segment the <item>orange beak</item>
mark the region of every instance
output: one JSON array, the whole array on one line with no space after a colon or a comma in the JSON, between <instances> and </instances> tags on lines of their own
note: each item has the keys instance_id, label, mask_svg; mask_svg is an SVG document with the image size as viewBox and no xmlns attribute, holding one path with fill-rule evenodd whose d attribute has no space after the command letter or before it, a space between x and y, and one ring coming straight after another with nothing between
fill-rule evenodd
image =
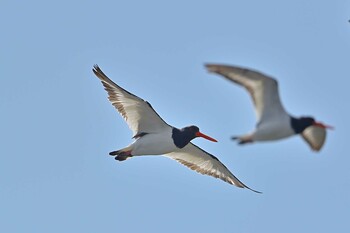
<instances>
[{"instance_id":1,"label":"orange beak","mask_svg":"<svg viewBox=\"0 0 350 233\"><path fill-rule=\"evenodd\" d=\"M196 135L196 137L201 137L214 142L217 142L217 140L206 135L200 132L198 132L194 135Z\"/></svg>"},{"instance_id":2,"label":"orange beak","mask_svg":"<svg viewBox=\"0 0 350 233\"><path fill-rule=\"evenodd\" d=\"M313 125L318 127L326 129L330 129L332 130L335 128L332 126L326 125L322 123L318 122L315 122Z\"/></svg>"}]
</instances>

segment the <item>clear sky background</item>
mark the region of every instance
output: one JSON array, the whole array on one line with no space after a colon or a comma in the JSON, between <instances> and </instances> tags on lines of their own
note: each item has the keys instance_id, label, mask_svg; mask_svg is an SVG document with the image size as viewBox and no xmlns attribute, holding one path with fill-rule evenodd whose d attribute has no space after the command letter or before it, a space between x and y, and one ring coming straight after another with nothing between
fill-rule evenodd
<instances>
[{"instance_id":1,"label":"clear sky background","mask_svg":"<svg viewBox=\"0 0 350 233\"><path fill-rule=\"evenodd\" d=\"M275 0L255 1L218 0L214 1L162 1L158 0L138 1L31 1L1 0L0 5L0 109L0 232L258 232L350 232L350 162L349 145L350 25L350 2L345 0L332 1L304 0L282 1ZM205 133L219 140L217 144L198 138L194 143L218 157L246 185L263 192L259 194L232 186L211 177L200 175L165 157L155 156L133 158L124 162L116 162L108 153L132 143L131 132L122 118L111 105L101 84L91 71L93 64L98 64L109 77L124 88L150 102L157 111L169 124L179 127L195 124ZM230 140L230 136L248 132L255 127L255 117L251 101L246 91L215 75L208 74L202 65L206 62L233 64L257 69L278 79L282 101L288 111L295 116L310 115L323 122L335 126L335 130L328 132L326 144L320 153L313 152L299 136L276 142L239 146Z\"/></svg>"}]
</instances>

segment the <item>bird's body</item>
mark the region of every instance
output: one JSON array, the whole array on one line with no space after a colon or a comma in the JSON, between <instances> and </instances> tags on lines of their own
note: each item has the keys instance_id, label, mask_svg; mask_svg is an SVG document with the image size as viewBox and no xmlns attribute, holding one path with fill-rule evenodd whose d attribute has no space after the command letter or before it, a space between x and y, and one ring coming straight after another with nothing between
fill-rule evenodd
<instances>
[{"instance_id":1,"label":"bird's body","mask_svg":"<svg viewBox=\"0 0 350 233\"><path fill-rule=\"evenodd\" d=\"M186 139L186 132L189 132L182 129L178 129L170 126L159 132L143 132L142 135L134 137L135 141L130 145L121 151L130 151L130 155L134 156L141 155L162 155L170 153L178 149L182 149L184 147L193 139L189 133Z\"/></svg>"},{"instance_id":2,"label":"bird's body","mask_svg":"<svg viewBox=\"0 0 350 233\"><path fill-rule=\"evenodd\" d=\"M134 142L125 148L109 153L117 160L122 161L134 156L155 155L163 155L175 160L197 172L219 178L228 183L241 188L247 188L255 192L240 181L214 156L194 145L190 141L197 137L201 137L211 141L217 142L216 140L200 132L198 126L190 126L179 129L168 124L159 116L148 102L127 91L116 84L105 75L99 67L95 65L93 71L100 80L108 93L109 99L112 104L124 118L129 127L133 132Z\"/></svg>"},{"instance_id":3,"label":"bird's body","mask_svg":"<svg viewBox=\"0 0 350 233\"><path fill-rule=\"evenodd\" d=\"M171 135L171 129L170 127L161 132L153 133L147 133L135 139L135 141L130 145L127 148L132 156L143 155L160 155L172 152L176 149L176 147L172 140Z\"/></svg>"},{"instance_id":4,"label":"bird's body","mask_svg":"<svg viewBox=\"0 0 350 233\"><path fill-rule=\"evenodd\" d=\"M133 145L133 149L131 153L134 155L161 155L169 153L173 151L177 148L173 142L172 138L170 137L171 133L171 130L167 130L161 133L152 134L148 134L137 139Z\"/></svg>"},{"instance_id":5,"label":"bird's body","mask_svg":"<svg viewBox=\"0 0 350 233\"><path fill-rule=\"evenodd\" d=\"M265 141L276 140L286 138L295 134L294 130L289 126L290 124L290 118L288 115L284 114L277 120L274 119L263 121L257 124L255 131L252 134L252 140L255 141Z\"/></svg>"},{"instance_id":6,"label":"bird's body","mask_svg":"<svg viewBox=\"0 0 350 233\"><path fill-rule=\"evenodd\" d=\"M254 104L256 114L257 122L255 130L251 133L241 136L235 136L231 139L238 139L240 144L251 143L255 141L269 141L283 139L298 134L302 134L303 137L313 150L319 151L323 145L327 128L331 128L331 127L315 121L312 117L304 117L296 118L287 113L282 104L279 96L278 87L278 82L274 79L256 71L239 67L215 64L207 64L206 66L209 72L216 73L239 85L243 86L250 94ZM312 133L307 134L303 134L304 130L310 126L315 126L321 128L321 130L316 130L320 137Z\"/></svg>"}]
</instances>

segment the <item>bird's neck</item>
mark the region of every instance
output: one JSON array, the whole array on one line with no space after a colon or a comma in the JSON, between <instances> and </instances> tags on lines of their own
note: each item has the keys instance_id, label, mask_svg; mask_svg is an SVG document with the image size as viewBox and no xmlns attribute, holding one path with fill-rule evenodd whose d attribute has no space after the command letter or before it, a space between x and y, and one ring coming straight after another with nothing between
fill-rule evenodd
<instances>
[{"instance_id":1,"label":"bird's neck","mask_svg":"<svg viewBox=\"0 0 350 233\"><path fill-rule=\"evenodd\" d=\"M188 131L184 131L176 128L174 127L172 131L172 136L174 143L177 146L175 147L181 148L185 147L194 137Z\"/></svg>"},{"instance_id":2,"label":"bird's neck","mask_svg":"<svg viewBox=\"0 0 350 233\"><path fill-rule=\"evenodd\" d=\"M299 134L303 132L306 128L310 126L309 124L306 124L306 122L300 118L291 117L291 126L293 130L296 133L294 134Z\"/></svg>"}]
</instances>

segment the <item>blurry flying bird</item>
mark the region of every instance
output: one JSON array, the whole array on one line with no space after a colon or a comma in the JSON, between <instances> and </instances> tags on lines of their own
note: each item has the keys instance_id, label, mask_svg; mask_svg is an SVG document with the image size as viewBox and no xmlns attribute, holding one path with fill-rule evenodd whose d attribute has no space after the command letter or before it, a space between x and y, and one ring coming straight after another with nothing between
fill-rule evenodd
<instances>
[{"instance_id":1,"label":"blurry flying bird","mask_svg":"<svg viewBox=\"0 0 350 233\"><path fill-rule=\"evenodd\" d=\"M276 80L261 73L256 71L240 67L216 64L205 64L206 68L210 72L218 74L235 83L244 87L250 94L254 104L257 121L255 130L251 133L245 135L232 137L232 139L237 140L239 144L251 143L257 141L268 141L286 138L300 133L304 139L314 151L319 151L322 147L325 141L326 135L326 129L334 129L332 127L316 121L313 117L303 117L297 118L290 115L286 112L280 100L278 89L278 84Z\"/></svg>"}]
</instances>

